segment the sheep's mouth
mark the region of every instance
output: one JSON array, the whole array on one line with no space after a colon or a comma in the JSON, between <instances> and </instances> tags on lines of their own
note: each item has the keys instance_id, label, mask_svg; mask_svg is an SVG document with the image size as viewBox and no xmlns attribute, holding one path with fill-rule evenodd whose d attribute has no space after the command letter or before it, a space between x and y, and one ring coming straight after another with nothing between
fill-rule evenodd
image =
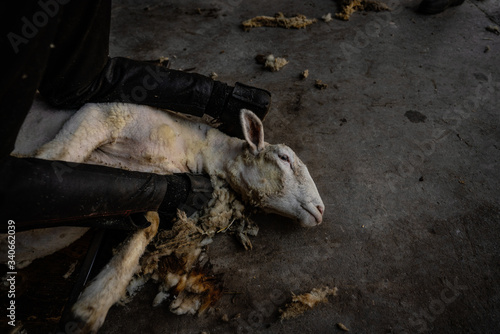
<instances>
[{"instance_id":1,"label":"sheep's mouth","mask_svg":"<svg viewBox=\"0 0 500 334\"><path fill-rule=\"evenodd\" d=\"M317 225L321 224L322 220L322 215L312 203L309 203L305 205L301 205L302 208L315 219Z\"/></svg>"}]
</instances>

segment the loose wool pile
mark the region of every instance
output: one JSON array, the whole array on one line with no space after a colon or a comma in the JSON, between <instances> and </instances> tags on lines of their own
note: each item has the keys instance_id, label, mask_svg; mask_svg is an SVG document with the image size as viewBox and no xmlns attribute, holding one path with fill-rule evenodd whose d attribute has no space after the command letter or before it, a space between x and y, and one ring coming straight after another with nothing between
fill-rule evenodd
<instances>
[{"instance_id":1,"label":"loose wool pile","mask_svg":"<svg viewBox=\"0 0 500 334\"><path fill-rule=\"evenodd\" d=\"M126 300L135 294L150 279L159 283L159 291L153 302L153 306L159 305L166 300L170 301L170 310L176 314L189 314L202 313L215 303L222 294L222 284L221 277L212 273L211 264L205 256L203 249L212 242L216 234L226 232L234 234L247 250L252 247L248 235L257 236L258 228L249 217L243 204L223 180L212 176L212 183L214 190L212 198L203 210L188 218L184 212L179 211L178 216L171 230L163 230L159 232L141 259L139 270L127 288Z\"/></svg>"}]
</instances>

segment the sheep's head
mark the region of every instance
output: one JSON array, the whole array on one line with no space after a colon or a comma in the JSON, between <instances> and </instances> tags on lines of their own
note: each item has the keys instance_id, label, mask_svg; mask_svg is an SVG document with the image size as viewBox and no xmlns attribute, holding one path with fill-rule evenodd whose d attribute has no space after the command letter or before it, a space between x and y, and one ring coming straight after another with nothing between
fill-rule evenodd
<instances>
[{"instance_id":1,"label":"sheep's head","mask_svg":"<svg viewBox=\"0 0 500 334\"><path fill-rule=\"evenodd\" d=\"M272 145L265 143L262 123L258 117L250 111L243 109L241 113L241 122L247 145L231 164L229 170L229 182L232 188L243 196L244 200L268 212L276 213L297 220L303 226L314 226L321 223L324 210L324 205L306 166L296 155L291 148L285 145Z\"/></svg>"}]
</instances>

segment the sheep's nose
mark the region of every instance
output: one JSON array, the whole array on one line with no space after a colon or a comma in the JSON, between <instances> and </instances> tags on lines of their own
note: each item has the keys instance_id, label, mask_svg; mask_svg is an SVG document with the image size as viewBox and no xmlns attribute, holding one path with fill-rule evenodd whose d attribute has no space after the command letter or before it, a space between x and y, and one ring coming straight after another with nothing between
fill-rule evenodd
<instances>
[{"instance_id":1,"label":"sheep's nose","mask_svg":"<svg viewBox=\"0 0 500 334\"><path fill-rule=\"evenodd\" d=\"M324 208L325 209L323 205L317 205L316 207L320 213L322 216L324 212Z\"/></svg>"},{"instance_id":2,"label":"sheep's nose","mask_svg":"<svg viewBox=\"0 0 500 334\"><path fill-rule=\"evenodd\" d=\"M316 217L317 223L318 225L322 223L323 219L323 215L325 207L323 206L325 205L316 205L316 208L319 213L319 217Z\"/></svg>"}]
</instances>

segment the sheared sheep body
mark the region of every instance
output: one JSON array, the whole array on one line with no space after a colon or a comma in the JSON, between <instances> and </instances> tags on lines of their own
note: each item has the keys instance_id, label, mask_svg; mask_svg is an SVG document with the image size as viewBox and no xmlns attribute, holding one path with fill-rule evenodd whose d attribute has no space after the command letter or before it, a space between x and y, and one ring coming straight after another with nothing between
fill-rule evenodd
<instances>
[{"instance_id":1,"label":"sheared sheep body","mask_svg":"<svg viewBox=\"0 0 500 334\"><path fill-rule=\"evenodd\" d=\"M103 322L109 307L121 298L134 273L143 282L150 278L158 279L162 284L156 303L173 288L178 298L169 305L174 313L192 313L207 308L218 291L217 284L207 285L196 279L203 270L195 266L203 246L218 232L233 229L245 246L251 247L246 234L256 233L256 228L247 220L242 202L237 199L236 192L248 205L295 219L305 226L314 226L321 223L324 209L323 203L306 167L288 146L265 144L262 124L255 114L247 110L241 110L241 119L245 140L230 137L205 124L188 120L178 115L149 107L122 103L88 104L76 112L61 116L37 100L20 133L13 156L96 164L137 171L167 174L185 172L209 174L215 187L214 197L205 210L190 219L181 213L172 231L162 231L155 239L153 250L146 253L139 264L139 260L156 232L145 229L137 231L122 247L104 270L87 287L73 309L73 315L81 321L86 331L95 332ZM36 241L35 234L47 236L62 246L75 239L77 235L85 233L86 229L75 228L73 233L67 233L67 228L54 228L18 233L18 239L22 240L25 235ZM44 131L43 122L49 122L46 114L52 114L62 127L55 137L38 137L37 132ZM33 250L24 258L25 264L37 257ZM156 227L157 215L149 212L146 216ZM178 259L183 259L177 271L172 269ZM70 238L59 238L63 230ZM113 289L107 286L110 281L115 282Z\"/></svg>"}]
</instances>

